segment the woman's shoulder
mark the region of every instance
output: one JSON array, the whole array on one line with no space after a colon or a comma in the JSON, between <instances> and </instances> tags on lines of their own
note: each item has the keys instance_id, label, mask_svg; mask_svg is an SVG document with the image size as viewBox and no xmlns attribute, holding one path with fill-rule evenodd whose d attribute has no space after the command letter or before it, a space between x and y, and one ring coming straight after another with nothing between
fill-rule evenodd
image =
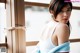
<instances>
[{"instance_id":1,"label":"woman's shoulder","mask_svg":"<svg viewBox=\"0 0 80 53\"><path fill-rule=\"evenodd\" d=\"M54 30L58 33L57 34L61 33L59 34L66 34L70 32L69 29L68 25L63 23L59 23L56 27L56 30Z\"/></svg>"},{"instance_id":2,"label":"woman's shoulder","mask_svg":"<svg viewBox=\"0 0 80 53\"><path fill-rule=\"evenodd\" d=\"M68 25L63 23L59 23L61 24L57 24L59 25L57 26L55 31L58 39L59 41L58 40L59 44L63 43L70 40L69 39L70 34Z\"/></svg>"},{"instance_id":3,"label":"woman's shoulder","mask_svg":"<svg viewBox=\"0 0 80 53\"><path fill-rule=\"evenodd\" d=\"M67 29L68 31L69 28L67 24L62 23L58 23L58 24L56 28L56 29L60 30L58 29L63 30Z\"/></svg>"}]
</instances>

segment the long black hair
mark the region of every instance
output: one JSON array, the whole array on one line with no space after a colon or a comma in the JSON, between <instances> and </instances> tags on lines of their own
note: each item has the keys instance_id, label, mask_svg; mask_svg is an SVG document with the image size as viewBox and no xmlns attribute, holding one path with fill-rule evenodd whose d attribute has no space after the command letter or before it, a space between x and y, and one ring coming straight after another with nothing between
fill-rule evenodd
<instances>
[{"instance_id":1,"label":"long black hair","mask_svg":"<svg viewBox=\"0 0 80 53\"><path fill-rule=\"evenodd\" d=\"M68 4L70 7L72 11L72 4L69 0L69 2L67 2L64 0L51 0L49 7L49 11L53 11L54 12L54 16L56 20L56 16L62 11L63 7L67 6ZM69 20L67 24L69 27L70 25Z\"/></svg>"}]
</instances>

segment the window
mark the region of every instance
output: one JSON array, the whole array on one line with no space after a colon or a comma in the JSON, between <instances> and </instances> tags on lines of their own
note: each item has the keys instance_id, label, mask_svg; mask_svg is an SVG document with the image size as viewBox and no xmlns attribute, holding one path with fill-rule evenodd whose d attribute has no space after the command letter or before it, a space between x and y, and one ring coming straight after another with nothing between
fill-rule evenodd
<instances>
[{"instance_id":1,"label":"window","mask_svg":"<svg viewBox=\"0 0 80 53\"><path fill-rule=\"evenodd\" d=\"M0 3L0 43L5 43L5 39L6 31L3 29L6 28L6 15L5 4L4 3ZM0 47L0 53L6 53L6 48L4 47Z\"/></svg>"},{"instance_id":2,"label":"window","mask_svg":"<svg viewBox=\"0 0 80 53\"><path fill-rule=\"evenodd\" d=\"M79 51L80 46L80 42L73 42L75 43L70 43L70 53L80 53L80 49Z\"/></svg>"},{"instance_id":3,"label":"window","mask_svg":"<svg viewBox=\"0 0 80 53\"><path fill-rule=\"evenodd\" d=\"M78 0L79 2L72 2L73 6L75 6L80 7L80 1L80 0ZM75 0L75 1L76 1L76 0Z\"/></svg>"},{"instance_id":4,"label":"window","mask_svg":"<svg viewBox=\"0 0 80 53\"><path fill-rule=\"evenodd\" d=\"M71 28L71 32L70 39L80 38L80 18L78 17L80 17L79 13L80 15L80 10L74 10L73 8L72 13L70 18Z\"/></svg>"},{"instance_id":5,"label":"window","mask_svg":"<svg viewBox=\"0 0 80 53\"><path fill-rule=\"evenodd\" d=\"M6 15L5 4L4 3L0 3L0 43L4 43L5 41L5 36L6 34L4 28L6 28Z\"/></svg>"},{"instance_id":6,"label":"window","mask_svg":"<svg viewBox=\"0 0 80 53\"><path fill-rule=\"evenodd\" d=\"M51 1L49 0L24 0L25 2L29 1L27 2L33 2L44 3L49 3Z\"/></svg>"},{"instance_id":7,"label":"window","mask_svg":"<svg viewBox=\"0 0 80 53\"><path fill-rule=\"evenodd\" d=\"M44 25L45 24L49 21L51 16L50 15L48 11L48 8L44 7L33 6L29 6L25 8L25 19L26 23L25 24L27 28L26 33L26 38L27 40L25 41L38 41L40 37L41 33L41 30Z\"/></svg>"}]
</instances>

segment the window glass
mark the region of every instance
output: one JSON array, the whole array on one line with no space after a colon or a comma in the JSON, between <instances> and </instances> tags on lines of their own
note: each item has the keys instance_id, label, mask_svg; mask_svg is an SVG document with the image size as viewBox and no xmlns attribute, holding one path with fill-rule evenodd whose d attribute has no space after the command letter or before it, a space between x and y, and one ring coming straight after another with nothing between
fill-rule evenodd
<instances>
[{"instance_id":1,"label":"window glass","mask_svg":"<svg viewBox=\"0 0 80 53\"><path fill-rule=\"evenodd\" d=\"M8 53L6 51L8 50L4 47L0 47L0 53Z\"/></svg>"},{"instance_id":2,"label":"window glass","mask_svg":"<svg viewBox=\"0 0 80 53\"><path fill-rule=\"evenodd\" d=\"M71 28L71 32L70 39L79 38L80 38L80 17L79 19L80 15L80 10L72 10L72 13L70 18Z\"/></svg>"},{"instance_id":3,"label":"window glass","mask_svg":"<svg viewBox=\"0 0 80 53\"><path fill-rule=\"evenodd\" d=\"M31 52L37 48L34 46L28 46L30 47L26 47L26 53L33 53Z\"/></svg>"},{"instance_id":4,"label":"window glass","mask_svg":"<svg viewBox=\"0 0 80 53\"><path fill-rule=\"evenodd\" d=\"M80 49L79 51L80 46L80 42L73 42L75 43L70 43L70 53L80 53Z\"/></svg>"},{"instance_id":5,"label":"window glass","mask_svg":"<svg viewBox=\"0 0 80 53\"><path fill-rule=\"evenodd\" d=\"M25 24L27 28L26 33L26 40L29 41L34 41L39 40L41 33L42 28L44 25L45 24L49 21L51 16L50 15L47 8L43 7L31 6L29 6L25 8L25 22L26 20Z\"/></svg>"},{"instance_id":6,"label":"window glass","mask_svg":"<svg viewBox=\"0 0 80 53\"><path fill-rule=\"evenodd\" d=\"M50 0L23 0L27 2L28 1L29 2L33 2L44 3L50 3Z\"/></svg>"},{"instance_id":7,"label":"window glass","mask_svg":"<svg viewBox=\"0 0 80 53\"><path fill-rule=\"evenodd\" d=\"M5 41L5 37L6 33L4 29L6 26L6 15L5 4L4 3L0 3L0 43L4 43ZM0 47L0 53L6 53L7 51L8 50L4 47Z\"/></svg>"},{"instance_id":8,"label":"window glass","mask_svg":"<svg viewBox=\"0 0 80 53\"><path fill-rule=\"evenodd\" d=\"M80 7L80 3L80 0L79 0L76 1L71 3L74 5L72 6L76 6ZM79 2L76 2L78 1L79 1Z\"/></svg>"},{"instance_id":9,"label":"window glass","mask_svg":"<svg viewBox=\"0 0 80 53\"><path fill-rule=\"evenodd\" d=\"M0 3L0 43L4 43L5 41L5 36L6 34L4 29L6 26L6 15L5 4L4 3Z\"/></svg>"}]
</instances>

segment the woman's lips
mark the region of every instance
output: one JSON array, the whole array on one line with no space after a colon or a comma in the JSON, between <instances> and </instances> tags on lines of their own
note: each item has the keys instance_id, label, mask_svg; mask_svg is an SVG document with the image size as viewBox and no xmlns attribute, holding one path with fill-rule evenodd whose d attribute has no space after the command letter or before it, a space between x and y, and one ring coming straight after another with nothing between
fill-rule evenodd
<instances>
[{"instance_id":1,"label":"woman's lips","mask_svg":"<svg viewBox=\"0 0 80 53\"><path fill-rule=\"evenodd\" d=\"M63 19L64 21L68 21L68 19Z\"/></svg>"}]
</instances>

